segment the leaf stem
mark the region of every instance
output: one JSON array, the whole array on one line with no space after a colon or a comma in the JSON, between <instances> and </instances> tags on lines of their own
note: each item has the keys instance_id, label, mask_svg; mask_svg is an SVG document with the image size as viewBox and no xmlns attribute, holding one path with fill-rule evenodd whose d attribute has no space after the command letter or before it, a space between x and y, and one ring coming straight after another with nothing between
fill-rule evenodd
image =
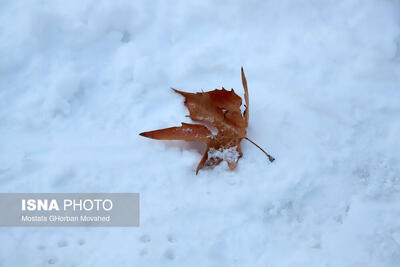
<instances>
[{"instance_id":1,"label":"leaf stem","mask_svg":"<svg viewBox=\"0 0 400 267\"><path fill-rule=\"evenodd\" d=\"M251 143L261 150L268 158L271 163L276 159L269 154L263 149L258 145L250 139L246 137L244 139L248 140Z\"/></svg>"}]
</instances>

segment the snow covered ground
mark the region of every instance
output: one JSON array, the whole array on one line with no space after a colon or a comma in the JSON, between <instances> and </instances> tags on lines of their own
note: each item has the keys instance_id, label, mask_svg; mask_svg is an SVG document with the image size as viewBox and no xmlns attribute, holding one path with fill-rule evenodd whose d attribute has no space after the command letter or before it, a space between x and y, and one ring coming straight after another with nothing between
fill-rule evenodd
<instances>
[{"instance_id":1,"label":"snow covered ground","mask_svg":"<svg viewBox=\"0 0 400 267\"><path fill-rule=\"evenodd\" d=\"M258 1L148 1L8 0L0 3L0 192L137 192L141 194L141 226L136 228L0 228L0 266L271 266L400 266L400 2L395 0L298 1L280 0ZM196 145L182 142L162 142L139 137L138 132L179 125L181 121L189 122L182 98L168 88L173 87L186 91L211 90L218 87L234 88L243 96L239 68L243 65L248 79L251 109L248 136L270 152L277 159L272 165L255 146L242 141L244 155L235 171L230 171L225 163L195 175L195 169L201 157Z\"/></svg>"}]
</instances>

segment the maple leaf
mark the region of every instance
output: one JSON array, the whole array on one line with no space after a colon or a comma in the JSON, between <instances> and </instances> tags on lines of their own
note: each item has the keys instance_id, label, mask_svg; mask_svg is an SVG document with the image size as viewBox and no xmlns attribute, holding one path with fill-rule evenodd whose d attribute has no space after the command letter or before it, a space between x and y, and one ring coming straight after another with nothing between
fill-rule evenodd
<instances>
[{"instance_id":1,"label":"maple leaf","mask_svg":"<svg viewBox=\"0 0 400 267\"><path fill-rule=\"evenodd\" d=\"M233 89L229 91L224 88L206 92L193 93L185 92L172 88L177 93L185 97L185 105L188 109L190 113L189 117L194 121L202 123L203 124L194 124L184 123L179 127L173 127L140 133L141 136L159 140L172 140L199 141L204 143L208 146L202 158L197 167L196 173L205 166L210 166L219 164L223 159L227 162L230 169L234 169L237 165L239 158L243 155L241 147L241 143L242 139L246 139L255 145L265 153L271 162L275 159L252 141L246 137L246 129L248 125L249 117L249 101L247 81L242 67L241 70L241 77L244 90L245 108L243 114L240 109L242 101L241 97L236 94Z\"/></svg>"}]
</instances>

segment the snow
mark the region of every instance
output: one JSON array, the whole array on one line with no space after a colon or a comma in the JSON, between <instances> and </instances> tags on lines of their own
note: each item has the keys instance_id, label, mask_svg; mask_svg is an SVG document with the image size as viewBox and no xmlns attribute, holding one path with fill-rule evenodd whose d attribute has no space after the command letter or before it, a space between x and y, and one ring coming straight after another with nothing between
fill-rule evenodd
<instances>
[{"instance_id":1,"label":"snow","mask_svg":"<svg viewBox=\"0 0 400 267\"><path fill-rule=\"evenodd\" d=\"M3 0L0 9L0 192L137 192L141 194L141 225L137 228L0 228L0 266L317 266L399 266L400 260L400 38L400 3L394 0L300 1L279 0L263 1L147 1ZM247 77L250 102L250 118L248 136L275 157L276 161L270 165L262 152L248 142L242 141L243 156L234 172L224 163L195 175L195 169L201 157L196 143L152 141L139 136L139 132L181 125L182 121L189 122L182 98L169 88L192 92L227 87L244 96L239 73L242 64Z\"/></svg>"},{"instance_id":2,"label":"snow","mask_svg":"<svg viewBox=\"0 0 400 267\"><path fill-rule=\"evenodd\" d=\"M234 163L236 163L237 162L239 158L239 154L237 150L237 146L232 146L234 147L226 148L227 149L222 148L218 149L210 148L208 152L208 159L221 159L227 162Z\"/></svg>"}]
</instances>

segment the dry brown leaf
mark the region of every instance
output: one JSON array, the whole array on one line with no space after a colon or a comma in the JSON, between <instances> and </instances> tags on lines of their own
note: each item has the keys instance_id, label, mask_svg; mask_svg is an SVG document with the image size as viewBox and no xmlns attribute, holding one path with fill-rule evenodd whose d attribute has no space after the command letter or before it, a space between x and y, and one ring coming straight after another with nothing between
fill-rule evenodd
<instances>
[{"instance_id":1,"label":"dry brown leaf","mask_svg":"<svg viewBox=\"0 0 400 267\"><path fill-rule=\"evenodd\" d=\"M182 123L182 127L174 127L140 133L141 136L159 140L172 140L199 141L204 143L208 146L201 160L196 169L196 173L205 166L217 165L223 160L227 161L229 168L234 169L237 165L239 159L242 155L241 144L241 139L246 138L246 129L248 125L249 113L249 101L247 83L243 68L241 68L241 74L244 91L245 105L245 110L242 115L240 108L243 100L235 93L233 89L229 91L224 89L216 89L212 91L197 93L190 93L172 89L177 93L185 97L185 105L188 109L190 113L189 117L194 121L199 122L204 124L192 124Z\"/></svg>"}]
</instances>

